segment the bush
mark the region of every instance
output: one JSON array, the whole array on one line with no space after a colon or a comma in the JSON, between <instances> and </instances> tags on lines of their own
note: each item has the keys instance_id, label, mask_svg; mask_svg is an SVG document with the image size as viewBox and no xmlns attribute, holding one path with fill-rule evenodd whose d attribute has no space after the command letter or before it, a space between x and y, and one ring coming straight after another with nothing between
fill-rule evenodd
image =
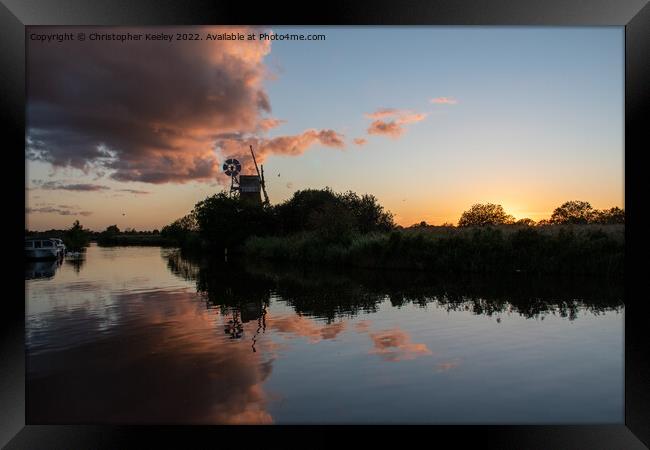
<instances>
[{"instance_id":1,"label":"bush","mask_svg":"<svg viewBox=\"0 0 650 450\"><path fill-rule=\"evenodd\" d=\"M360 196L353 192L335 193L329 188L319 190L308 189L295 192L292 198L274 208L278 222L279 231L283 234L319 230L324 225L330 227L330 231L342 230L343 227L347 227L346 234L361 233L367 233L375 231L387 231L394 228L393 216L385 211L374 196L367 194ZM335 225L333 221L340 221L341 225Z\"/></svg>"},{"instance_id":2,"label":"bush","mask_svg":"<svg viewBox=\"0 0 650 450\"><path fill-rule=\"evenodd\" d=\"M77 219L71 227L64 232L63 239L65 245L68 251L83 252L90 242L90 237L87 229L86 231Z\"/></svg>"},{"instance_id":3,"label":"bush","mask_svg":"<svg viewBox=\"0 0 650 450\"><path fill-rule=\"evenodd\" d=\"M192 214L195 218L199 235L208 246L214 249L221 249L226 248L235 250L242 246L245 240L251 236L272 234L276 228L273 212L270 207L241 200L237 197L230 197L225 192L221 192L205 199L197 204Z\"/></svg>"}]
</instances>

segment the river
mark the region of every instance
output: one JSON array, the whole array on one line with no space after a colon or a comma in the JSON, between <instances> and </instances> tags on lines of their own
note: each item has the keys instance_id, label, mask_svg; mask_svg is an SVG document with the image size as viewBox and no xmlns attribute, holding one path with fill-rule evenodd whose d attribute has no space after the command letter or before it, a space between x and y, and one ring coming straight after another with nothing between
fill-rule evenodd
<instances>
[{"instance_id":1,"label":"river","mask_svg":"<svg viewBox=\"0 0 650 450\"><path fill-rule=\"evenodd\" d=\"M604 280L483 277L442 277L404 272L351 272L342 270L308 269L251 262L236 263L183 257L178 250L155 247L100 247L92 243L83 261L27 263L25 273L26 304L27 422L32 424L67 423L158 424L399 424L537 424L624 423L624 312L622 283Z\"/></svg>"}]
</instances>

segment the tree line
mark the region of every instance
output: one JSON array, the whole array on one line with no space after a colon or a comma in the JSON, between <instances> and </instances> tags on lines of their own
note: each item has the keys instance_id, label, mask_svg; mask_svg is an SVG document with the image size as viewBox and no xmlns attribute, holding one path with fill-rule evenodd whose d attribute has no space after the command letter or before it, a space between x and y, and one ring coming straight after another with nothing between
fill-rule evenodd
<instances>
[{"instance_id":1,"label":"tree line","mask_svg":"<svg viewBox=\"0 0 650 450\"><path fill-rule=\"evenodd\" d=\"M329 188L299 190L289 199L277 205L257 204L244 201L223 191L198 202L190 213L165 226L159 231L137 231L131 227L121 231L116 225L109 225L102 233L85 229L77 219L69 229L40 232L25 231L28 236L58 237L63 239L69 249L84 249L92 239L107 245L122 245L170 242L185 248L226 248L235 250L243 247L249 237L280 236L292 236L306 233L323 243L350 243L354 237L374 233L385 233L404 228L395 224L393 215L383 207L372 194L360 195L351 191L338 193ZM563 203L555 209L549 218L536 222L528 218L517 220L500 205L491 203L475 204L463 212L457 224L458 228L514 225L529 227L574 224L625 224L625 211L618 207L602 210L594 209L589 202L574 200ZM408 228L429 227L425 221ZM452 223L442 227L455 227Z\"/></svg>"},{"instance_id":2,"label":"tree line","mask_svg":"<svg viewBox=\"0 0 650 450\"><path fill-rule=\"evenodd\" d=\"M541 220L537 222L529 218L525 218L517 220L512 216L506 213L503 207L497 204L475 204L461 215L458 226L473 226L506 225L511 224L531 226L541 226L553 224L625 224L625 213L623 209L616 207L603 210L594 209L589 202L575 200L565 202L554 210L550 218Z\"/></svg>"},{"instance_id":3,"label":"tree line","mask_svg":"<svg viewBox=\"0 0 650 450\"><path fill-rule=\"evenodd\" d=\"M394 216L382 206L372 194L360 195L351 191L338 193L326 188L298 190L290 199L276 205L262 205L242 201L236 196L231 196L225 192L218 193L198 202L190 213L162 228L161 234L188 248L207 246L233 249L243 246L246 240L253 236L287 236L307 234L324 243L347 243L355 236L373 233L384 233L404 228L394 223ZM594 209L588 201L567 201L554 210L550 218L536 222L528 218L517 220L505 211L501 205L488 203L473 205L462 214L457 224L457 228L513 225L526 227L574 224L623 224L625 220L625 211L617 207L604 210ZM424 221L409 228L428 226ZM443 226L455 227L452 223Z\"/></svg>"}]
</instances>

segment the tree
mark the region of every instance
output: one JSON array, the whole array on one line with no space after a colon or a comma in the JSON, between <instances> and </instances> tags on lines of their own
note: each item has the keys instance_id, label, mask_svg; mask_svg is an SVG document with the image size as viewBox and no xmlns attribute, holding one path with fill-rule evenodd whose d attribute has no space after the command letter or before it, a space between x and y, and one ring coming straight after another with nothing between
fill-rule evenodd
<instances>
[{"instance_id":1,"label":"tree","mask_svg":"<svg viewBox=\"0 0 650 450\"><path fill-rule=\"evenodd\" d=\"M332 212L337 211L338 217L346 222L347 231L365 233L376 231L388 231L394 228L393 216L382 207L373 195L365 194L361 196L351 191L343 193L335 193L329 188L323 189L308 189L296 191L290 199L281 204L274 207L281 231L285 233L291 233L316 230L320 226L311 218L314 214L321 215L327 211Z\"/></svg>"},{"instance_id":2,"label":"tree","mask_svg":"<svg viewBox=\"0 0 650 450\"><path fill-rule=\"evenodd\" d=\"M118 234L120 233L120 229L116 226L118 225L110 225L112 226L108 226L105 231L106 234Z\"/></svg>"},{"instance_id":3,"label":"tree","mask_svg":"<svg viewBox=\"0 0 650 450\"><path fill-rule=\"evenodd\" d=\"M71 228L67 229L64 233L63 239L66 246L68 250L77 252L84 251L85 247L89 246L89 241L88 230L85 230L77 219L73 224Z\"/></svg>"},{"instance_id":4,"label":"tree","mask_svg":"<svg viewBox=\"0 0 650 450\"><path fill-rule=\"evenodd\" d=\"M346 209L353 215L356 220L356 230L362 233L367 233L375 231L389 231L394 228L393 215L389 212L385 211L376 198L370 194L365 194L361 196L351 191L336 195Z\"/></svg>"},{"instance_id":5,"label":"tree","mask_svg":"<svg viewBox=\"0 0 650 450\"><path fill-rule=\"evenodd\" d=\"M199 237L199 229L196 217L196 212L195 210L170 224L163 227L159 234L164 238L177 242L182 248L199 248L201 245L201 241Z\"/></svg>"},{"instance_id":6,"label":"tree","mask_svg":"<svg viewBox=\"0 0 650 450\"><path fill-rule=\"evenodd\" d=\"M594 210L589 202L575 200L566 202L559 207L555 209L550 219L550 222L556 224L584 224L592 222Z\"/></svg>"},{"instance_id":7,"label":"tree","mask_svg":"<svg viewBox=\"0 0 650 450\"><path fill-rule=\"evenodd\" d=\"M483 226L507 224L514 222L514 217L506 213L501 205L488 203L486 204L475 204L468 210L463 213L458 223L458 227L477 226Z\"/></svg>"},{"instance_id":8,"label":"tree","mask_svg":"<svg viewBox=\"0 0 650 450\"><path fill-rule=\"evenodd\" d=\"M514 223L517 225L530 226L535 226L535 221L529 218L523 218L518 220Z\"/></svg>"},{"instance_id":9,"label":"tree","mask_svg":"<svg viewBox=\"0 0 650 450\"><path fill-rule=\"evenodd\" d=\"M625 211L622 209L617 207L613 207L608 210L595 210L592 215L591 219L591 223L608 224L625 224Z\"/></svg>"},{"instance_id":10,"label":"tree","mask_svg":"<svg viewBox=\"0 0 650 450\"><path fill-rule=\"evenodd\" d=\"M261 236L271 233L275 227L272 211L270 207L245 201L237 197L230 197L225 191L209 197L196 204L193 214L201 237L211 246L218 248L235 248L241 246L247 238L254 235Z\"/></svg>"},{"instance_id":11,"label":"tree","mask_svg":"<svg viewBox=\"0 0 650 450\"><path fill-rule=\"evenodd\" d=\"M308 226L315 231L316 235L325 242L334 243L343 243L348 241L356 227L356 219L354 214L341 203L328 203L321 208L311 212L308 219Z\"/></svg>"},{"instance_id":12,"label":"tree","mask_svg":"<svg viewBox=\"0 0 650 450\"><path fill-rule=\"evenodd\" d=\"M288 234L308 230L313 230L314 222L309 220L309 216L315 212L323 209L328 205L335 205L339 203L335 193L330 188L320 189L308 189L296 191L290 199L274 207L275 213L278 220L281 231Z\"/></svg>"}]
</instances>

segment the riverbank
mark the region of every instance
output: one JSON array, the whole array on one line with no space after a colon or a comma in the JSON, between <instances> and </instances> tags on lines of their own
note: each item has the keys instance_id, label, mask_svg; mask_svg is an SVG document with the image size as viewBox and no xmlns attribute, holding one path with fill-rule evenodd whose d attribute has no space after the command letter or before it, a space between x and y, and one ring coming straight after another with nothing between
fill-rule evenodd
<instances>
[{"instance_id":1,"label":"riverbank","mask_svg":"<svg viewBox=\"0 0 650 450\"><path fill-rule=\"evenodd\" d=\"M123 234L115 234L117 235L101 236L96 239L97 244L101 246L156 246L169 247L178 245L177 241L158 235Z\"/></svg>"},{"instance_id":2,"label":"riverbank","mask_svg":"<svg viewBox=\"0 0 650 450\"><path fill-rule=\"evenodd\" d=\"M326 240L316 232L306 232L279 237L253 237L247 240L244 246L244 252L247 256L269 260L288 261L309 264L313 263L364 268L425 270L438 272L509 273L515 272L549 274L573 274L619 276L623 274L624 258L624 225L554 225L543 227L509 226L483 227L427 227L398 230L386 233L371 233Z\"/></svg>"}]
</instances>

